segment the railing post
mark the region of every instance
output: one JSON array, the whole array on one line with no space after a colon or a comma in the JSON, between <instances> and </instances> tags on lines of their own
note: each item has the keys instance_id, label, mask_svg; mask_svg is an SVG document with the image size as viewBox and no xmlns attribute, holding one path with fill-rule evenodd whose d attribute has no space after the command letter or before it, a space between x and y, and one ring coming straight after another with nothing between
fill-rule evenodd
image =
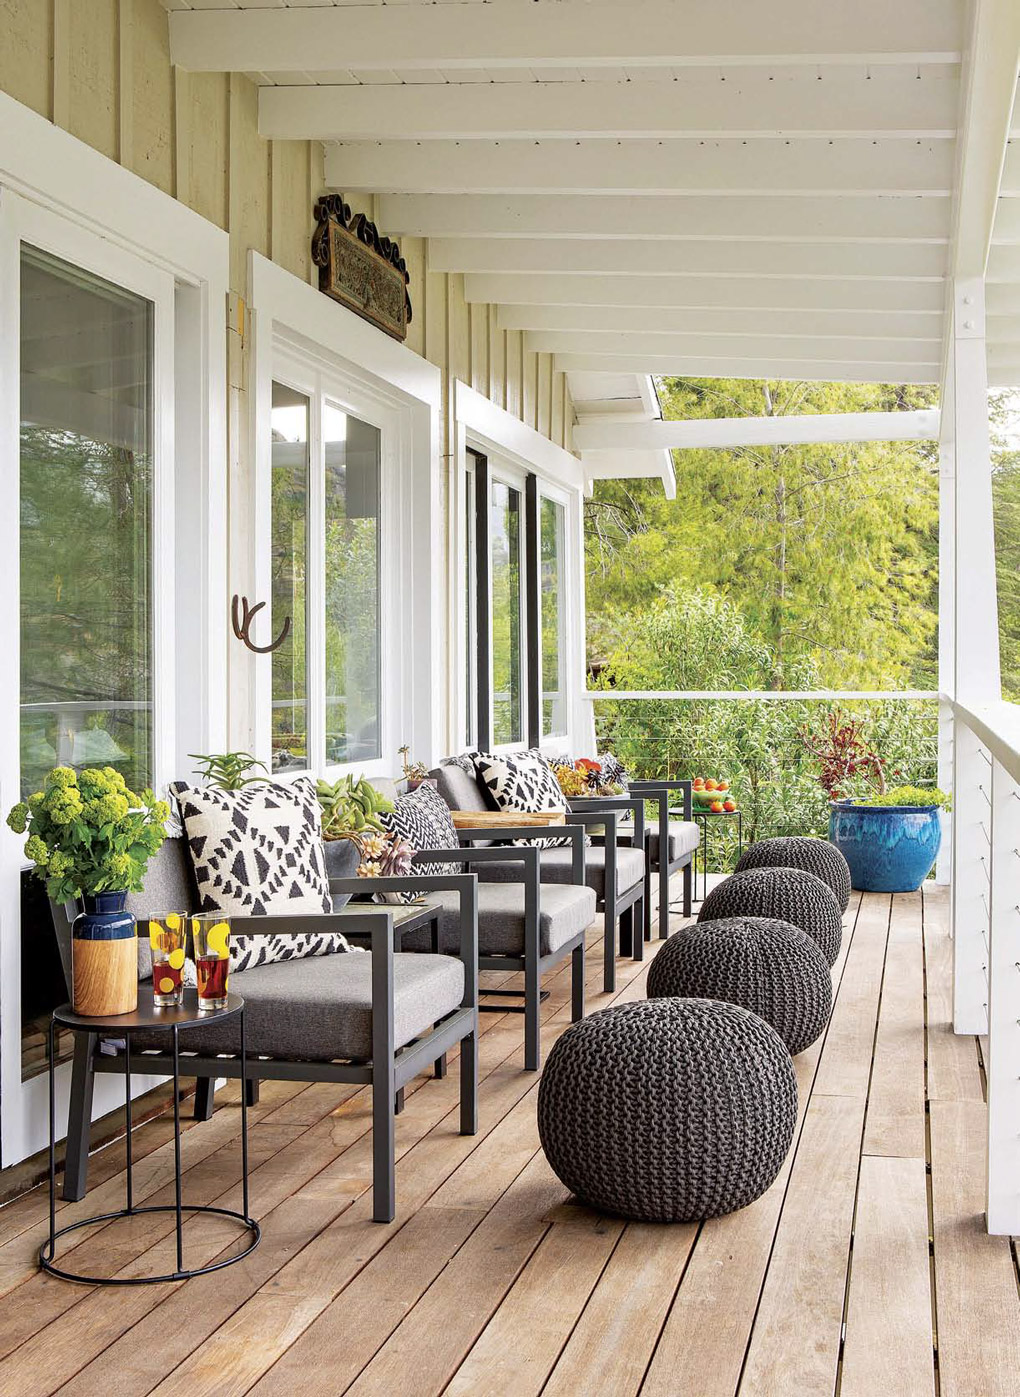
<instances>
[{"instance_id":1,"label":"railing post","mask_svg":"<svg viewBox=\"0 0 1020 1397\"><path fill-rule=\"evenodd\" d=\"M998 762L992 763L990 932L988 965L989 983L987 1089L988 1121L987 1229L995 1235L1020 1235L1020 853L1020 796L1016 783Z\"/></svg>"},{"instance_id":2,"label":"railing post","mask_svg":"<svg viewBox=\"0 0 1020 1397\"><path fill-rule=\"evenodd\" d=\"M952 829L953 1018L956 1033L981 1035L987 1030L989 893L991 802L991 771L989 758L977 736L964 721L956 719L954 743L954 807Z\"/></svg>"}]
</instances>

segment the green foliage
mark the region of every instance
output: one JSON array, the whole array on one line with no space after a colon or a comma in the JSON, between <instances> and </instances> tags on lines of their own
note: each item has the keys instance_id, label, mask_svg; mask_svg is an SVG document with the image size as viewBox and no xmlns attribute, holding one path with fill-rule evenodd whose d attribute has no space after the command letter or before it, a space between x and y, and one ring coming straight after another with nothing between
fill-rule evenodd
<instances>
[{"instance_id":1,"label":"green foliage","mask_svg":"<svg viewBox=\"0 0 1020 1397\"><path fill-rule=\"evenodd\" d=\"M24 852L34 862L36 875L45 882L48 896L56 902L107 891L141 891L146 866L165 838L164 826L170 807L147 789L139 795L128 789L122 775L111 767L86 769L77 774L69 767L56 767L48 773L42 789L13 807L6 821L15 834L29 833Z\"/></svg>"},{"instance_id":2,"label":"green foliage","mask_svg":"<svg viewBox=\"0 0 1020 1397\"><path fill-rule=\"evenodd\" d=\"M936 687L938 470L936 448L930 443L873 443L676 451L677 501L666 501L657 482L599 482L587 508L589 632L592 659L613 664L621 650L630 649L633 618L647 611L666 587L683 596L697 586L705 599L728 602L742 617L754 654L746 657L755 688L801 688L805 671L820 688ZM690 419L917 408L934 405L935 389L876 385L665 379L658 384L665 417ZM712 687L705 679L691 687Z\"/></svg>"},{"instance_id":3,"label":"green foliage","mask_svg":"<svg viewBox=\"0 0 1020 1397\"><path fill-rule=\"evenodd\" d=\"M382 832L384 828L379 816L393 810L393 803L368 782L365 777L349 775L340 778L332 784L320 779L317 783L317 794L322 811L322 832L325 839L356 838L368 831Z\"/></svg>"},{"instance_id":4,"label":"green foliage","mask_svg":"<svg viewBox=\"0 0 1020 1397\"><path fill-rule=\"evenodd\" d=\"M853 800L854 806L883 807L915 806L930 808L935 807L949 811L953 802L951 796L937 788L901 785L881 793L870 794L862 798Z\"/></svg>"},{"instance_id":5,"label":"green foliage","mask_svg":"<svg viewBox=\"0 0 1020 1397\"><path fill-rule=\"evenodd\" d=\"M992 454L992 477L1002 690L1003 697L1014 702L1020 701L1020 389L994 390L989 396Z\"/></svg>"},{"instance_id":6,"label":"green foliage","mask_svg":"<svg viewBox=\"0 0 1020 1397\"><path fill-rule=\"evenodd\" d=\"M246 752L233 752L221 754L189 754L197 763L208 785L227 791L238 790L252 784L268 781L268 775L253 774L256 768L267 771L265 764Z\"/></svg>"}]
</instances>

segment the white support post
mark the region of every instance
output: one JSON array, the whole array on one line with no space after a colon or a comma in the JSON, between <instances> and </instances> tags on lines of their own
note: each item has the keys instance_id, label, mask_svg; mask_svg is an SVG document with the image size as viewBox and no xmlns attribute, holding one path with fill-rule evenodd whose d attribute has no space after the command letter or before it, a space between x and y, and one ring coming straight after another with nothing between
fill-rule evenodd
<instances>
[{"instance_id":1,"label":"white support post","mask_svg":"<svg viewBox=\"0 0 1020 1397\"><path fill-rule=\"evenodd\" d=\"M942 528L951 532L943 541L942 558L950 563L951 581L944 579L940 599L943 605L951 598L950 631L944 636L939 655L943 687L951 698L972 705L1001 699L992 509L983 282L976 278L956 281L954 287L943 421ZM954 938L954 1028L961 1033L984 1033L987 1025L987 983L988 885L991 775L988 754L964 723L956 722L953 742L954 808L952 827L952 923Z\"/></svg>"},{"instance_id":2,"label":"white support post","mask_svg":"<svg viewBox=\"0 0 1020 1397\"><path fill-rule=\"evenodd\" d=\"M1007 771L995 762L992 777L991 917L989 956L989 1059L986 1064L988 1111L987 1229L994 1235L1020 1235L1020 909L1017 892L1020 879L1020 792Z\"/></svg>"}]
</instances>

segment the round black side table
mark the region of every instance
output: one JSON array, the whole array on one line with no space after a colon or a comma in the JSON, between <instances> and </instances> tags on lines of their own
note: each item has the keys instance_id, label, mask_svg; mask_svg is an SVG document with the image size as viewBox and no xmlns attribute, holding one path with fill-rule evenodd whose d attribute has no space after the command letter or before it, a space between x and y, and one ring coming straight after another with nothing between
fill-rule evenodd
<instances>
[{"instance_id":1,"label":"round black side table","mask_svg":"<svg viewBox=\"0 0 1020 1397\"><path fill-rule=\"evenodd\" d=\"M701 826L702 836L700 846L703 881L703 900L707 898L708 890L707 883L708 873L709 827L711 821L737 821L738 859L743 850L743 826L742 809L729 812L693 811L692 819ZM696 855L694 876L695 882L694 891L696 896L696 871L697 857Z\"/></svg>"},{"instance_id":2,"label":"round black side table","mask_svg":"<svg viewBox=\"0 0 1020 1397\"><path fill-rule=\"evenodd\" d=\"M132 1013L105 1018L77 1015L69 1003L55 1009L51 1019L48 1044L49 1092L49 1190L50 1218L49 1240L40 1248L39 1260L41 1268L58 1278L90 1284L133 1285L172 1282L216 1271L244 1259L258 1244L262 1231L249 1212L248 1152L244 999L238 994L229 994L225 1009L199 1012L196 989L185 989L183 1005L164 1008L154 1006L148 985L139 985L139 1007ZM77 1032L87 1032L125 1039L126 1207L78 1221L56 1230L56 1157L55 1034L58 1026ZM181 1157L179 1032L237 1014L239 1018L241 1078L242 1212L206 1205L189 1205L182 1201ZM136 1207L133 1200L132 1147L131 1036L132 1032L168 1031L172 1036L176 1204ZM156 1276L108 1277L77 1274L56 1265L56 1243L61 1236L93 1225L142 1213L175 1213L176 1237L176 1270ZM183 1257L183 1213L209 1213L237 1220L251 1235L250 1243L236 1255L193 1269L185 1269Z\"/></svg>"}]
</instances>

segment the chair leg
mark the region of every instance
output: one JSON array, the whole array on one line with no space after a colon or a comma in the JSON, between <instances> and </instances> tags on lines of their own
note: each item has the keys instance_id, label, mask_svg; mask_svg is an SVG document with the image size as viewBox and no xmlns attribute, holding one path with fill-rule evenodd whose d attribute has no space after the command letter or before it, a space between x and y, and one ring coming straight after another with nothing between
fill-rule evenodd
<instances>
[{"instance_id":1,"label":"chair leg","mask_svg":"<svg viewBox=\"0 0 1020 1397\"><path fill-rule=\"evenodd\" d=\"M616 923L615 899L607 899L604 914L604 981L603 986L605 994L615 991Z\"/></svg>"},{"instance_id":2,"label":"chair leg","mask_svg":"<svg viewBox=\"0 0 1020 1397\"><path fill-rule=\"evenodd\" d=\"M211 1076L197 1078L194 1105L194 1119L200 1121L208 1121L212 1117L214 1109L215 1079Z\"/></svg>"},{"instance_id":3,"label":"chair leg","mask_svg":"<svg viewBox=\"0 0 1020 1397\"><path fill-rule=\"evenodd\" d=\"M658 935L660 940L668 938L670 930L670 910L669 863L659 865L659 892Z\"/></svg>"},{"instance_id":4,"label":"chair leg","mask_svg":"<svg viewBox=\"0 0 1020 1397\"><path fill-rule=\"evenodd\" d=\"M571 982L571 1012L572 1022L578 1022L584 1018L585 1010L585 946L583 941L572 951Z\"/></svg>"},{"instance_id":5,"label":"chair leg","mask_svg":"<svg viewBox=\"0 0 1020 1397\"><path fill-rule=\"evenodd\" d=\"M461 1040L460 1048L460 1133L464 1135L475 1135L478 1129L478 1046L476 1033L472 1033ZM445 1068L446 1057L441 1058Z\"/></svg>"},{"instance_id":6,"label":"chair leg","mask_svg":"<svg viewBox=\"0 0 1020 1397\"><path fill-rule=\"evenodd\" d=\"M405 1103L405 1095L404 1088L396 1090L394 1101L394 1112L397 1116L403 1112Z\"/></svg>"},{"instance_id":7,"label":"chair leg","mask_svg":"<svg viewBox=\"0 0 1020 1397\"><path fill-rule=\"evenodd\" d=\"M448 1068L447 1055L444 1053L441 1057L437 1059L434 1065L434 1077L437 1079L444 1079L447 1075Z\"/></svg>"},{"instance_id":8,"label":"chair leg","mask_svg":"<svg viewBox=\"0 0 1020 1397\"><path fill-rule=\"evenodd\" d=\"M384 1079L373 1081L373 1221L385 1223L393 1221L395 1214L395 1095L392 1071L379 1074Z\"/></svg>"},{"instance_id":9,"label":"chair leg","mask_svg":"<svg viewBox=\"0 0 1020 1397\"><path fill-rule=\"evenodd\" d=\"M642 923L643 936L646 941L651 941L652 872L650 859L646 852L646 866L644 878L643 916Z\"/></svg>"},{"instance_id":10,"label":"chair leg","mask_svg":"<svg viewBox=\"0 0 1020 1397\"><path fill-rule=\"evenodd\" d=\"M632 956L635 961L644 961L644 939L643 930L645 922L644 907L644 898L642 897L634 905L632 909Z\"/></svg>"},{"instance_id":11,"label":"chair leg","mask_svg":"<svg viewBox=\"0 0 1020 1397\"><path fill-rule=\"evenodd\" d=\"M693 858L684 868L683 873L683 913L684 917L690 917L692 912L692 888L694 872Z\"/></svg>"},{"instance_id":12,"label":"chair leg","mask_svg":"<svg viewBox=\"0 0 1020 1397\"><path fill-rule=\"evenodd\" d=\"M258 1104L260 1095L260 1083L258 1078L248 1078L245 1083L246 1106L253 1107Z\"/></svg>"},{"instance_id":13,"label":"chair leg","mask_svg":"<svg viewBox=\"0 0 1020 1397\"><path fill-rule=\"evenodd\" d=\"M529 957L525 965L525 987L524 1008L525 1030L525 1069L529 1071L537 1071L540 1066L541 1055L540 1038L541 984L537 958Z\"/></svg>"},{"instance_id":14,"label":"chair leg","mask_svg":"<svg viewBox=\"0 0 1020 1397\"><path fill-rule=\"evenodd\" d=\"M74 1050L66 1145L65 1171L62 1195L66 1201L79 1201L87 1192L87 1174L95 1075L93 1064L93 1056L97 1042L97 1034L75 1034Z\"/></svg>"}]
</instances>

